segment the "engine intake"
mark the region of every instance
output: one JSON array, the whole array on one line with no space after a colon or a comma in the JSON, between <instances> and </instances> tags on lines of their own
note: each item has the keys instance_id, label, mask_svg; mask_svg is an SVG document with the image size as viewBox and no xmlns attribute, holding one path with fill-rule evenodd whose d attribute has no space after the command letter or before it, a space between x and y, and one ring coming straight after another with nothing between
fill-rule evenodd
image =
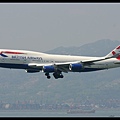
<instances>
[{"instance_id":1,"label":"engine intake","mask_svg":"<svg viewBox=\"0 0 120 120\"><path fill-rule=\"evenodd\" d=\"M70 71L77 72L81 72L82 68L83 70L83 65L79 63L73 63L75 64L70 64L69 69Z\"/></svg>"}]
</instances>

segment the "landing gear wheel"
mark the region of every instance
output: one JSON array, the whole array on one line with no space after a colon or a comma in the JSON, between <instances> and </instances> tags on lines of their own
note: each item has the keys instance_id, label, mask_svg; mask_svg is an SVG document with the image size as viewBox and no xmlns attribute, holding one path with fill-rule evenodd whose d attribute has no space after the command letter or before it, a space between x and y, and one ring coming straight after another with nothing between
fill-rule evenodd
<instances>
[{"instance_id":1,"label":"landing gear wheel","mask_svg":"<svg viewBox=\"0 0 120 120\"><path fill-rule=\"evenodd\" d=\"M61 75L60 74L60 78L63 78L65 76Z\"/></svg>"},{"instance_id":2,"label":"landing gear wheel","mask_svg":"<svg viewBox=\"0 0 120 120\"><path fill-rule=\"evenodd\" d=\"M61 78L65 77L60 73L55 72L54 74L53 72L53 75L55 79Z\"/></svg>"},{"instance_id":3,"label":"landing gear wheel","mask_svg":"<svg viewBox=\"0 0 120 120\"><path fill-rule=\"evenodd\" d=\"M48 80L49 79L52 77L48 74L50 73L45 73L45 77L46 75Z\"/></svg>"},{"instance_id":4,"label":"landing gear wheel","mask_svg":"<svg viewBox=\"0 0 120 120\"><path fill-rule=\"evenodd\" d=\"M52 77L48 76L47 75L47 79L50 79Z\"/></svg>"}]
</instances>

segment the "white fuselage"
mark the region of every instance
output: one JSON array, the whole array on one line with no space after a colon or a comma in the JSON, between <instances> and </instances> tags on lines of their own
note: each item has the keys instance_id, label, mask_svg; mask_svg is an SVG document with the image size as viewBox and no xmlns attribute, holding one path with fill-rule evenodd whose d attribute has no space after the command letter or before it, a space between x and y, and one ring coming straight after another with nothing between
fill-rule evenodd
<instances>
[{"instance_id":1,"label":"white fuselage","mask_svg":"<svg viewBox=\"0 0 120 120\"><path fill-rule=\"evenodd\" d=\"M0 58L0 67L11 68L21 69L25 69L29 68L28 64L32 63L41 64L46 64L46 65L50 63L54 64L57 63L72 62L77 61L90 60L99 58L101 57L95 57L79 56L62 55L47 54L38 52L37 52L22 50L14 50L4 49L0 49L0 51L2 51ZM87 66L84 67L88 68L100 70L101 69L107 69L116 67L120 67L120 61L115 58L110 58L112 59L101 60L103 61L93 62L95 63ZM82 71L85 72L87 71Z\"/></svg>"}]
</instances>

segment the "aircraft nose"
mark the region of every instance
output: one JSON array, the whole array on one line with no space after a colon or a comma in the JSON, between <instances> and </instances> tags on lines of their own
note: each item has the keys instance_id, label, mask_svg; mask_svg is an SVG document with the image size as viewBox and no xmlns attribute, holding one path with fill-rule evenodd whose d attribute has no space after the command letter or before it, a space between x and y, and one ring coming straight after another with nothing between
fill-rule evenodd
<instances>
[{"instance_id":1,"label":"aircraft nose","mask_svg":"<svg viewBox=\"0 0 120 120\"><path fill-rule=\"evenodd\" d=\"M3 57L8 57L8 56L4 54L1 52L0 51L0 55Z\"/></svg>"}]
</instances>

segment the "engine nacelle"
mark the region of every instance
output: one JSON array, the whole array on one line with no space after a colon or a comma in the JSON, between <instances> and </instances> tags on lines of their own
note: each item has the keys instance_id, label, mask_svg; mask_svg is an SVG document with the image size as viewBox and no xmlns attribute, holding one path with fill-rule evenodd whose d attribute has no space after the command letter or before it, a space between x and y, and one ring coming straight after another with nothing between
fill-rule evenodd
<instances>
[{"instance_id":1,"label":"engine nacelle","mask_svg":"<svg viewBox=\"0 0 120 120\"><path fill-rule=\"evenodd\" d=\"M47 73L54 72L55 72L56 68L55 70L55 67L51 65L52 66L43 66L43 72Z\"/></svg>"},{"instance_id":2,"label":"engine nacelle","mask_svg":"<svg viewBox=\"0 0 120 120\"><path fill-rule=\"evenodd\" d=\"M83 65L79 63L73 63L75 64L70 64L69 69L70 71L77 72L81 72L82 68L83 70Z\"/></svg>"},{"instance_id":3,"label":"engine nacelle","mask_svg":"<svg viewBox=\"0 0 120 120\"><path fill-rule=\"evenodd\" d=\"M24 71L28 72L26 73L31 73L40 72L40 70L32 69L28 69Z\"/></svg>"}]
</instances>

